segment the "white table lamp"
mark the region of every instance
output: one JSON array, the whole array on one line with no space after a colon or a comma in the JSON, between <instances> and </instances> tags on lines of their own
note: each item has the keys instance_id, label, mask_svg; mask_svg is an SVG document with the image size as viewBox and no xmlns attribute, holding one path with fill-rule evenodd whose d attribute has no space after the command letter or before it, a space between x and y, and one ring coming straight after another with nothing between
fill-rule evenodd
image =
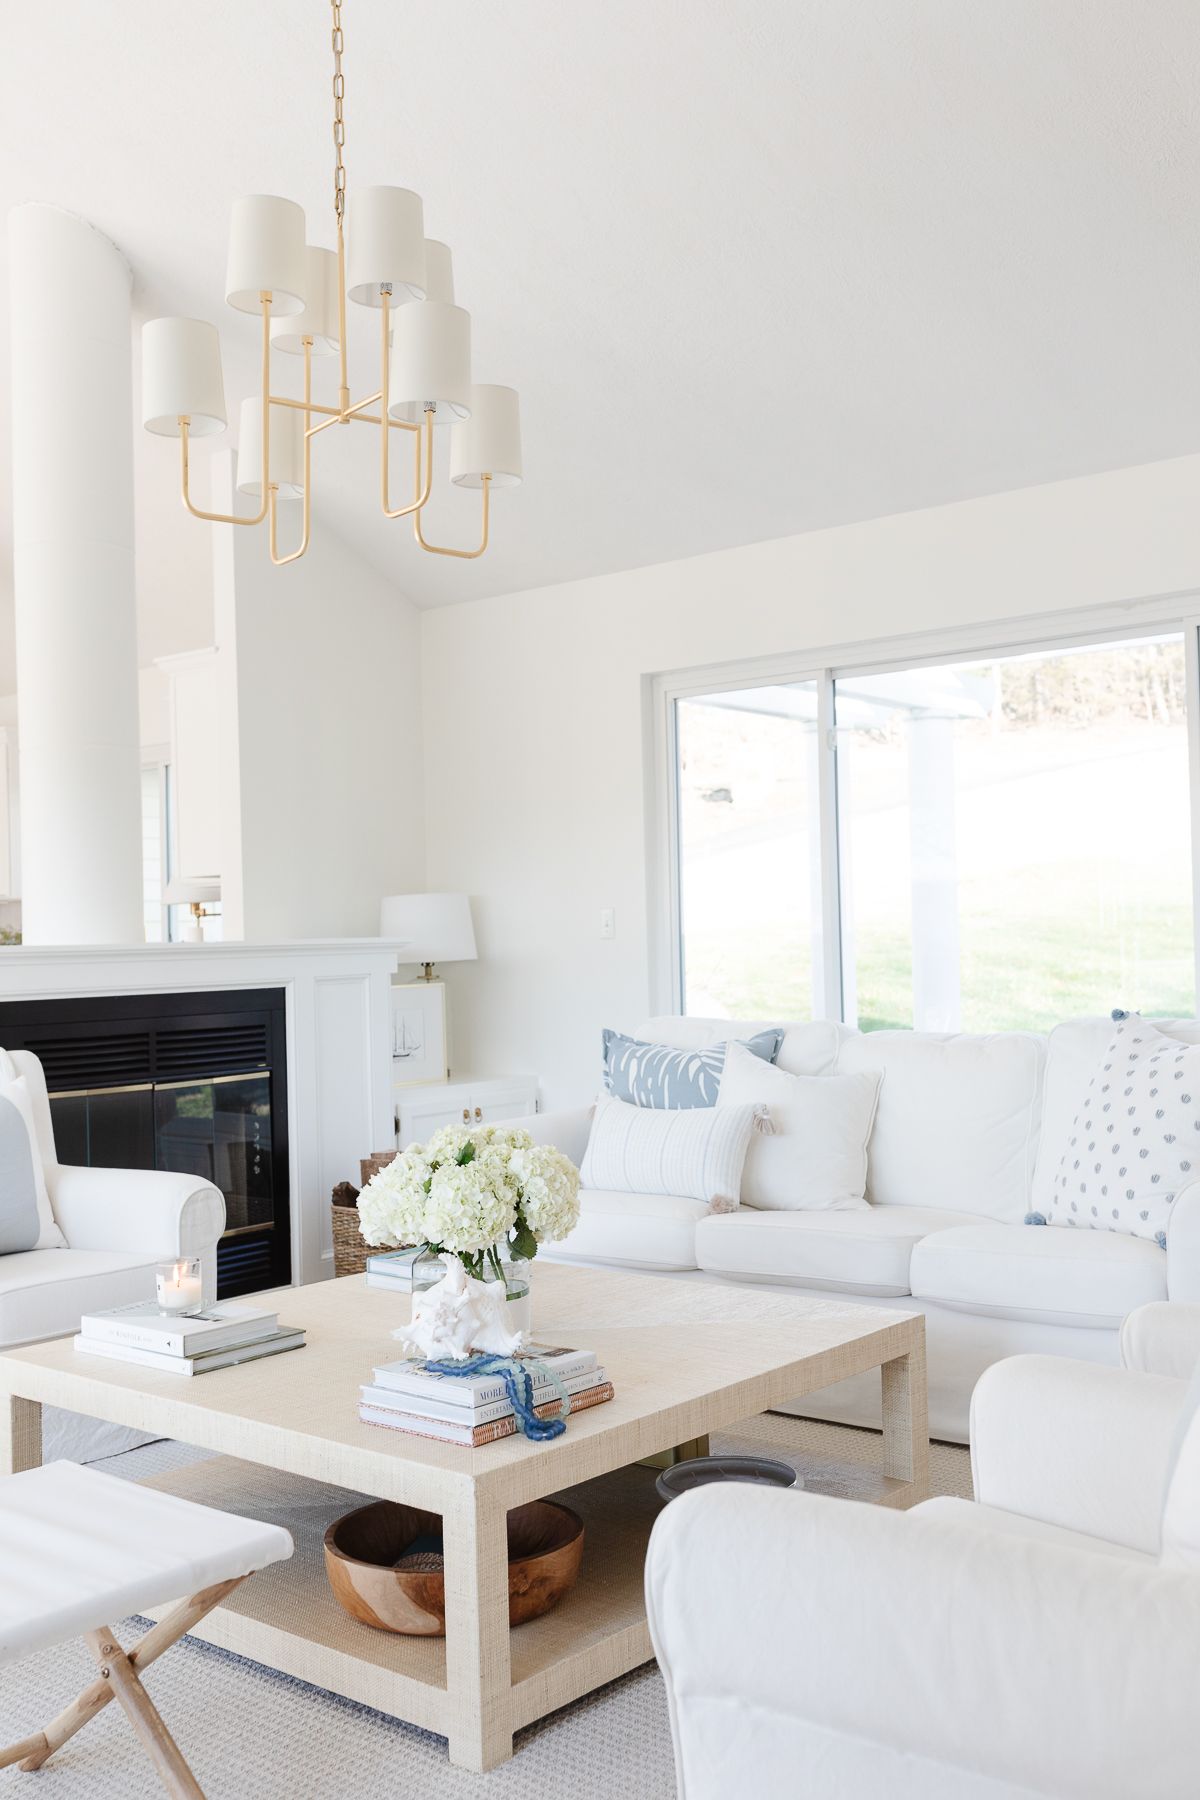
<instances>
[{"instance_id":1,"label":"white table lamp","mask_svg":"<svg viewBox=\"0 0 1200 1800\"><path fill-rule=\"evenodd\" d=\"M409 959L423 964L423 980L432 981L434 963L477 960L477 951L468 896L464 894L428 893L385 897L381 904L381 937L404 940L413 953Z\"/></svg>"},{"instance_id":2,"label":"white table lamp","mask_svg":"<svg viewBox=\"0 0 1200 1800\"><path fill-rule=\"evenodd\" d=\"M164 892L164 900L169 905L188 905L191 916L184 928L182 942L203 942L202 920L213 915L205 909L221 899L220 877L205 877L177 878L167 883Z\"/></svg>"},{"instance_id":3,"label":"white table lamp","mask_svg":"<svg viewBox=\"0 0 1200 1800\"><path fill-rule=\"evenodd\" d=\"M381 904L381 936L401 943L407 960L422 964L422 978L414 983L393 985L393 1078L400 1086L447 1081L445 988L434 976L434 963L478 959L468 895L451 893L385 896Z\"/></svg>"}]
</instances>

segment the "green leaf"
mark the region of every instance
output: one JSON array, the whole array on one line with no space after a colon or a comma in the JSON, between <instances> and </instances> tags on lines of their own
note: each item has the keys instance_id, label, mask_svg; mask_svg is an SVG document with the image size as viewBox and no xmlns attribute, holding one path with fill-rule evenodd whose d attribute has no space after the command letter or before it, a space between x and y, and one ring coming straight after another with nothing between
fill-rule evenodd
<instances>
[{"instance_id":1,"label":"green leaf","mask_svg":"<svg viewBox=\"0 0 1200 1800\"><path fill-rule=\"evenodd\" d=\"M528 1261L537 1254L538 1240L523 1215L518 1214L517 1227L511 1239L511 1248L514 1256Z\"/></svg>"}]
</instances>

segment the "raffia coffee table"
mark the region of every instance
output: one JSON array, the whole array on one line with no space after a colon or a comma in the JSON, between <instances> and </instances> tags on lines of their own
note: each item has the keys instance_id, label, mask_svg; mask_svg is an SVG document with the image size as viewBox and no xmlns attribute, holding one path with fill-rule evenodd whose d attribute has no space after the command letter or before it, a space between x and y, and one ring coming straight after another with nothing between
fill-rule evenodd
<instances>
[{"instance_id":1,"label":"raffia coffee table","mask_svg":"<svg viewBox=\"0 0 1200 1800\"><path fill-rule=\"evenodd\" d=\"M616 1386L615 1401L575 1416L562 1438L533 1445L518 1437L472 1451L364 1425L356 1417L357 1390L374 1365L397 1355L389 1332L407 1317L408 1299L368 1289L358 1276L275 1294L283 1319L308 1329L305 1350L189 1379L78 1354L68 1338L0 1355L0 1473L41 1461L41 1406L48 1403L211 1450L219 1455L152 1479L155 1486L244 1515L283 1523L293 1534L297 1553L241 1588L197 1627L196 1636L447 1737L451 1762L483 1771L511 1756L513 1732L652 1658L643 1599L643 1552L660 1504L643 1459L698 1440L850 1375L879 1367L885 1408L881 1469L804 1469L808 1483L903 1508L926 1496L928 1455L923 1318L766 1291L548 1264L535 1270L535 1325L540 1341L595 1348ZM391 1499L443 1515L447 1638L397 1637L350 1620L335 1603L325 1580L322 1549L324 1526L367 1496ZM552 1494L562 1497L585 1518L585 1554L579 1582L554 1611L510 1631L507 1619L506 1515L509 1508Z\"/></svg>"}]
</instances>

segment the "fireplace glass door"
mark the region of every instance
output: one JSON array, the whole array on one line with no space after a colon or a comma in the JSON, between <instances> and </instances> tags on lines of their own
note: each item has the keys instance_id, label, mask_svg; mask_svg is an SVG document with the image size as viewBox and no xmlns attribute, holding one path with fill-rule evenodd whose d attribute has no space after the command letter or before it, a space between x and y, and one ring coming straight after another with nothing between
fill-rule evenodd
<instances>
[{"instance_id":1,"label":"fireplace glass door","mask_svg":"<svg viewBox=\"0 0 1200 1800\"><path fill-rule=\"evenodd\" d=\"M191 1174L207 1179L222 1190L227 1203L226 1235L274 1227L274 1210L270 1074L263 1071L155 1085L156 1167Z\"/></svg>"}]
</instances>

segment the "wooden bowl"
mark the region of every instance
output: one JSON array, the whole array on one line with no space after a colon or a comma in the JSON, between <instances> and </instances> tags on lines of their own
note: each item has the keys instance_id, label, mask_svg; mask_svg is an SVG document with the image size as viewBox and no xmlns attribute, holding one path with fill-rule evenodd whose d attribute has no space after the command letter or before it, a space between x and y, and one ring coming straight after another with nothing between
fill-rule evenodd
<instances>
[{"instance_id":1,"label":"wooden bowl","mask_svg":"<svg viewBox=\"0 0 1200 1800\"><path fill-rule=\"evenodd\" d=\"M441 1515L379 1500L344 1515L329 1526L323 1540L328 1581L339 1604L355 1620L377 1628L407 1635L445 1635L444 1571L395 1567L412 1543L423 1536L442 1536ZM582 1520L567 1507L548 1501L536 1501L513 1509L508 1515L509 1625L517 1625L551 1610L575 1582L582 1557L584 1529Z\"/></svg>"}]
</instances>

